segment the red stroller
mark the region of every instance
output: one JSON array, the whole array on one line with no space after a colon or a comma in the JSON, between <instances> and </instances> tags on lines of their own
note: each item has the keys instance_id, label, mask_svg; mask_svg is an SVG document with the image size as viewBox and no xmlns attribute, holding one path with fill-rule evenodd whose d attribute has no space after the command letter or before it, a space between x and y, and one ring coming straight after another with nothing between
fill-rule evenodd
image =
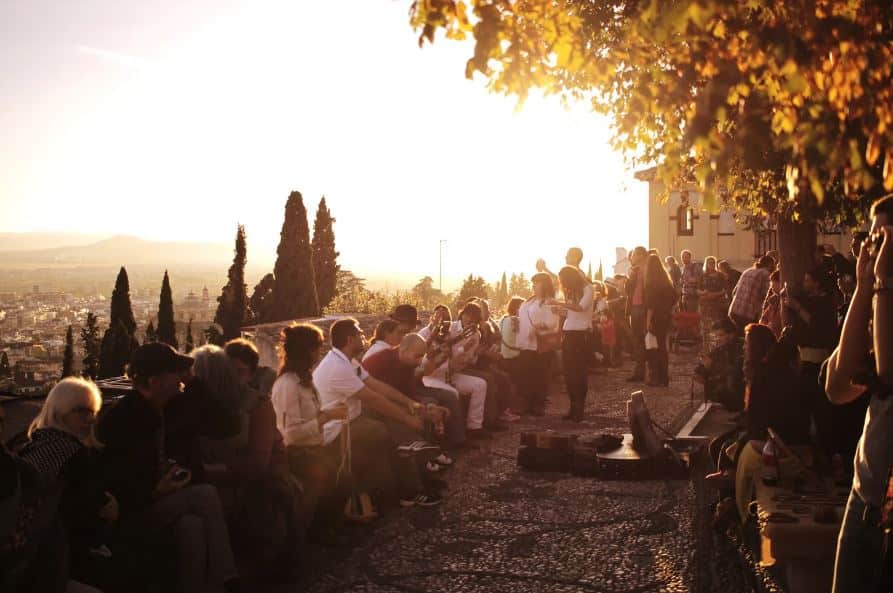
<instances>
[{"instance_id":1,"label":"red stroller","mask_svg":"<svg viewBox=\"0 0 893 593\"><path fill-rule=\"evenodd\" d=\"M673 314L673 326L669 338L671 352L678 352L680 346L699 348L701 343L701 317L699 312L678 311Z\"/></svg>"}]
</instances>

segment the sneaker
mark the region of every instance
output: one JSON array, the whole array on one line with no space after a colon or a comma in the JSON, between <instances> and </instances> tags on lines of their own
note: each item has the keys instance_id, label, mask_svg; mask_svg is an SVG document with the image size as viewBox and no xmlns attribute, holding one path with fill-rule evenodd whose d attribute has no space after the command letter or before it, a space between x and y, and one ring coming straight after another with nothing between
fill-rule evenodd
<instances>
[{"instance_id":1,"label":"sneaker","mask_svg":"<svg viewBox=\"0 0 893 593\"><path fill-rule=\"evenodd\" d=\"M440 450L439 446L428 443L425 441L415 441L413 442L404 444L397 446L397 451L403 453L416 453L424 451Z\"/></svg>"},{"instance_id":2,"label":"sneaker","mask_svg":"<svg viewBox=\"0 0 893 593\"><path fill-rule=\"evenodd\" d=\"M400 505L404 507L418 506L422 507L430 507L438 505L442 503L443 499L440 495L432 493L419 493L414 496L400 499Z\"/></svg>"},{"instance_id":3,"label":"sneaker","mask_svg":"<svg viewBox=\"0 0 893 593\"><path fill-rule=\"evenodd\" d=\"M439 466L451 466L455 461L444 453L442 453L432 461L436 462Z\"/></svg>"},{"instance_id":4,"label":"sneaker","mask_svg":"<svg viewBox=\"0 0 893 593\"><path fill-rule=\"evenodd\" d=\"M427 471L434 473L440 472L443 469L441 465L435 461L428 461L426 464Z\"/></svg>"},{"instance_id":5,"label":"sneaker","mask_svg":"<svg viewBox=\"0 0 893 593\"><path fill-rule=\"evenodd\" d=\"M104 544L91 548L90 548L88 553L93 556L109 559L112 558L112 551L105 545Z\"/></svg>"},{"instance_id":6,"label":"sneaker","mask_svg":"<svg viewBox=\"0 0 893 593\"><path fill-rule=\"evenodd\" d=\"M503 412L503 414L499 416L498 420L507 423L511 423L519 421L521 417L512 413L511 411L507 410Z\"/></svg>"}]
</instances>

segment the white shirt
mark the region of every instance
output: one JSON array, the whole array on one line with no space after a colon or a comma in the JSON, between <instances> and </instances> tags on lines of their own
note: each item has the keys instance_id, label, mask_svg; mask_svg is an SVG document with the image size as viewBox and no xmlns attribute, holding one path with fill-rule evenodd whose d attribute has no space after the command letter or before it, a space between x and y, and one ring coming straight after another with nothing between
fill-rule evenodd
<instances>
[{"instance_id":1,"label":"white shirt","mask_svg":"<svg viewBox=\"0 0 893 593\"><path fill-rule=\"evenodd\" d=\"M336 348L332 348L313 372L313 381L318 391L323 409L339 403L347 403L348 411L348 420L352 421L358 417L362 410L361 401L356 396L365 386L364 382L369 376L368 372L354 360L348 359L346 355Z\"/></svg>"},{"instance_id":2,"label":"white shirt","mask_svg":"<svg viewBox=\"0 0 893 593\"><path fill-rule=\"evenodd\" d=\"M522 304L519 310L519 332L516 339L516 346L523 350L529 350L536 351L538 343L534 325L544 325L548 326L550 331L558 331L559 316L552 312L552 306L544 305L537 299L532 299Z\"/></svg>"},{"instance_id":3,"label":"white shirt","mask_svg":"<svg viewBox=\"0 0 893 593\"><path fill-rule=\"evenodd\" d=\"M364 361L376 354L382 351L392 348L392 346L383 340L378 340L373 343L367 350L363 356L362 360Z\"/></svg>"},{"instance_id":4,"label":"white shirt","mask_svg":"<svg viewBox=\"0 0 893 593\"><path fill-rule=\"evenodd\" d=\"M570 310L566 310L566 319L562 328L566 331L586 331L592 329L593 303L593 290L591 284L586 283L583 289L583 293L582 297L577 304L581 306L584 311L578 312Z\"/></svg>"},{"instance_id":5,"label":"white shirt","mask_svg":"<svg viewBox=\"0 0 893 593\"><path fill-rule=\"evenodd\" d=\"M272 387L271 398L276 417L276 425L283 437L285 446L315 446L326 445L334 441L341 432L342 420L332 420L326 423L321 431L317 420L321 403L312 388L302 385L296 373L287 373L276 379Z\"/></svg>"}]
</instances>

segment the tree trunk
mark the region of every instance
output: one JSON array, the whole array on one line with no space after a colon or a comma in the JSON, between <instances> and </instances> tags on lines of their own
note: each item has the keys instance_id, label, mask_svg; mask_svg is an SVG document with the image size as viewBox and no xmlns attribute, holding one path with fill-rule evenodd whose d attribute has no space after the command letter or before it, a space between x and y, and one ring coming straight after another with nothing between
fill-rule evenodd
<instances>
[{"instance_id":1,"label":"tree trunk","mask_svg":"<svg viewBox=\"0 0 893 593\"><path fill-rule=\"evenodd\" d=\"M778 249L781 261L781 268L782 282L786 283L792 288L801 286L804 274L814 266L814 256L817 244L817 226L814 222L794 221L790 217L779 216L777 227Z\"/></svg>"}]
</instances>

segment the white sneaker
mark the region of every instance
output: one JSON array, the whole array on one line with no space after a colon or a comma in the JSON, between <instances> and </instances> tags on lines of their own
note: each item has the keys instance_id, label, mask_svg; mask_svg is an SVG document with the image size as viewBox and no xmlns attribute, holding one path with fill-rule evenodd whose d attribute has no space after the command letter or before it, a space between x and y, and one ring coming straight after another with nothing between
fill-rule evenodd
<instances>
[{"instance_id":1,"label":"white sneaker","mask_svg":"<svg viewBox=\"0 0 893 593\"><path fill-rule=\"evenodd\" d=\"M433 461L442 466L449 466L453 464L454 460L443 453L438 456Z\"/></svg>"},{"instance_id":2,"label":"white sneaker","mask_svg":"<svg viewBox=\"0 0 893 593\"><path fill-rule=\"evenodd\" d=\"M428 461L426 464L426 468L429 472L436 473L441 471L442 469L441 465L435 461Z\"/></svg>"}]
</instances>

